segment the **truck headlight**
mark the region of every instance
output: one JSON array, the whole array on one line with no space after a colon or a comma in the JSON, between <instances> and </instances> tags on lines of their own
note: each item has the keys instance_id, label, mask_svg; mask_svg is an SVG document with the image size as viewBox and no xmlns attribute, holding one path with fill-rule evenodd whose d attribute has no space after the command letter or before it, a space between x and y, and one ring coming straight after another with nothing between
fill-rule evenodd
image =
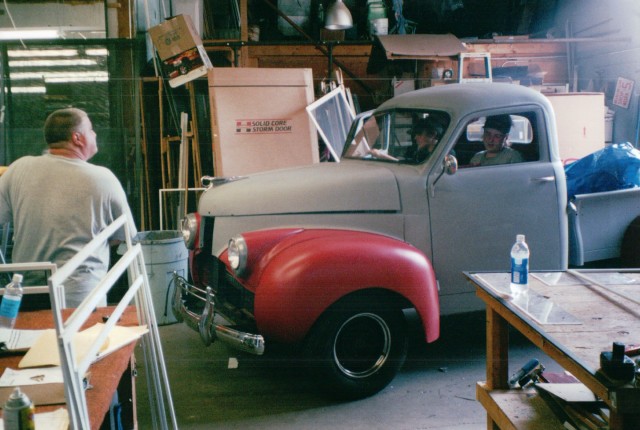
<instances>
[{"instance_id":1,"label":"truck headlight","mask_svg":"<svg viewBox=\"0 0 640 430\"><path fill-rule=\"evenodd\" d=\"M244 238L240 235L235 236L229 241L227 253L230 266L234 271L236 275L241 275L246 268L248 250L246 242Z\"/></svg>"},{"instance_id":2,"label":"truck headlight","mask_svg":"<svg viewBox=\"0 0 640 430\"><path fill-rule=\"evenodd\" d=\"M195 213L190 213L183 218L181 222L181 232L187 249L194 249L198 238L199 226L199 217Z\"/></svg>"}]
</instances>

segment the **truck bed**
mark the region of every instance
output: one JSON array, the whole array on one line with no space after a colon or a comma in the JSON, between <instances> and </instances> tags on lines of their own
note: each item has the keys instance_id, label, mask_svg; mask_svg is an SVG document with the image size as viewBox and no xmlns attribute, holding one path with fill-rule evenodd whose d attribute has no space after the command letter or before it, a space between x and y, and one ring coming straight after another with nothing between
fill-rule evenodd
<instances>
[{"instance_id":1,"label":"truck bed","mask_svg":"<svg viewBox=\"0 0 640 430\"><path fill-rule=\"evenodd\" d=\"M569 203L567 210L569 226L569 264L573 266L581 266L589 262L620 257L620 250L624 234L631 221L640 214L640 187L622 190L576 195Z\"/></svg>"}]
</instances>

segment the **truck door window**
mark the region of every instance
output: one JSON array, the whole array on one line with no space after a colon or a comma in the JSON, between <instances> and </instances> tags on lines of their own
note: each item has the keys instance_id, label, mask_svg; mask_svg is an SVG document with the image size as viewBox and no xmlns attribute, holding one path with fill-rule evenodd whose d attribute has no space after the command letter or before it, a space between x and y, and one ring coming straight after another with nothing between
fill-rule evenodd
<instances>
[{"instance_id":1,"label":"truck door window","mask_svg":"<svg viewBox=\"0 0 640 430\"><path fill-rule=\"evenodd\" d=\"M508 115L504 114L487 116L474 119L468 123L463 134L458 141L455 148L460 167L496 165L535 161L539 161L539 143L535 132L536 116L535 112L520 112L516 114ZM509 121L511 126L509 131Z\"/></svg>"}]
</instances>

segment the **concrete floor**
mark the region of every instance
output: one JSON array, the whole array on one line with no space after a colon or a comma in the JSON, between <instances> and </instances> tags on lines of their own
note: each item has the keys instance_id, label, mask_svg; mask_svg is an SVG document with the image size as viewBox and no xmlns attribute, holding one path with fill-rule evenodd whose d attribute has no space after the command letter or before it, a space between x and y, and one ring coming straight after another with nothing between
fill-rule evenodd
<instances>
[{"instance_id":1,"label":"concrete floor","mask_svg":"<svg viewBox=\"0 0 640 430\"><path fill-rule=\"evenodd\" d=\"M160 332L178 425L180 429L373 429L415 430L430 429L461 430L486 429L486 414L475 398L475 381L485 380L485 326L484 311L442 319L441 339L427 346L421 339L422 334L414 314L408 314L411 330L409 354L405 366L391 384L375 396L359 401L339 403L323 397L305 376L305 370L295 358L283 351L274 351L262 357L255 357L239 353L218 342L206 348L195 332L182 324L160 326ZM510 337L510 367L512 373L532 357L538 358L550 371L561 371L560 367L514 331ZM144 370L139 363L138 392L138 417L140 429L152 429L145 383ZM230 359L237 359L238 368L230 368Z\"/></svg>"}]
</instances>

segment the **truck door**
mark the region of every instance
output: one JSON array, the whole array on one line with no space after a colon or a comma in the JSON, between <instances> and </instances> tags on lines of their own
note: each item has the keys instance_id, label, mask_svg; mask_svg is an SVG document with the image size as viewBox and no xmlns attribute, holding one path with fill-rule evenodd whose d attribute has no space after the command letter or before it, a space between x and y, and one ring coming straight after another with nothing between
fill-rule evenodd
<instances>
[{"instance_id":1,"label":"truck door","mask_svg":"<svg viewBox=\"0 0 640 430\"><path fill-rule=\"evenodd\" d=\"M470 285L462 275L462 271L510 271L510 249L518 233L525 234L531 251L530 270L553 270L566 268L566 217L564 213L566 198L564 175L560 160L550 154L547 135L536 131L544 129L540 112L530 111L513 117L513 125L509 137L512 148L521 152L522 160L514 164L505 164L469 167L469 149L483 149L482 130L484 118L469 120L459 133L453 148L460 164L457 172L451 175L441 174L442 168L437 165L428 177L427 190L429 202L433 263L439 282L441 298L441 313L446 314L478 309L480 305Z\"/></svg>"}]
</instances>

